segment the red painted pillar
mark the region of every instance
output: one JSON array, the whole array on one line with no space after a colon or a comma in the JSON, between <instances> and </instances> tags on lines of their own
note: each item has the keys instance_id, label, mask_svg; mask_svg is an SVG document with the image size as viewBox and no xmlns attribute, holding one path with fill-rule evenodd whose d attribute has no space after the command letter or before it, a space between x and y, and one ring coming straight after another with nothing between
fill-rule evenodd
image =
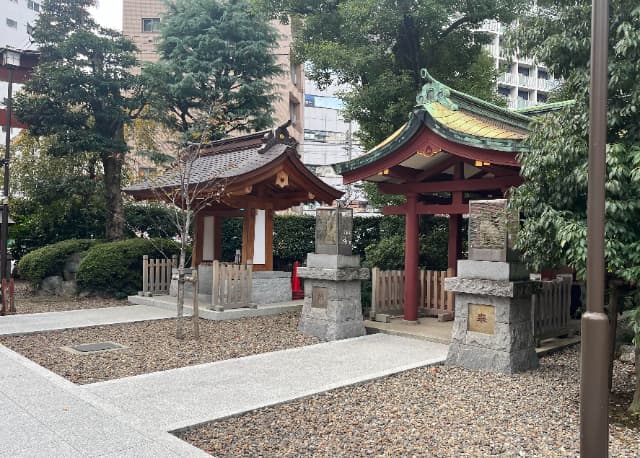
<instances>
[{"instance_id":1,"label":"red painted pillar","mask_svg":"<svg viewBox=\"0 0 640 458\"><path fill-rule=\"evenodd\" d=\"M449 215L448 230L448 268L453 270L455 274L457 267L457 261L460 257L462 250L462 243L460 230L462 215L452 214Z\"/></svg>"},{"instance_id":2,"label":"red painted pillar","mask_svg":"<svg viewBox=\"0 0 640 458\"><path fill-rule=\"evenodd\" d=\"M417 194L407 194L406 215L405 240L405 270L404 293L404 320L413 322L417 321L418 303L418 259L419 255L418 234L418 218L416 206L417 200Z\"/></svg>"}]
</instances>

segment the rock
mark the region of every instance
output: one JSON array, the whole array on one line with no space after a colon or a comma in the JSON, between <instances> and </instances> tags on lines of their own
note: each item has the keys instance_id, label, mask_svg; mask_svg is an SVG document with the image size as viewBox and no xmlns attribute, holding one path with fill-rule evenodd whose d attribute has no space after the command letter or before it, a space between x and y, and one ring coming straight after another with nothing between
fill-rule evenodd
<instances>
[{"instance_id":1,"label":"rock","mask_svg":"<svg viewBox=\"0 0 640 458\"><path fill-rule=\"evenodd\" d=\"M63 276L65 281L75 280L79 265L82 258L82 253L73 253L67 260L64 265L63 270Z\"/></svg>"},{"instance_id":2,"label":"rock","mask_svg":"<svg viewBox=\"0 0 640 458\"><path fill-rule=\"evenodd\" d=\"M620 353L619 360L623 362L635 364L635 346L631 345L621 345L620 348Z\"/></svg>"},{"instance_id":3,"label":"rock","mask_svg":"<svg viewBox=\"0 0 640 458\"><path fill-rule=\"evenodd\" d=\"M62 276L50 276L44 278L37 293L42 295L63 296L74 296L77 291L77 285L75 280L65 281Z\"/></svg>"}]
</instances>

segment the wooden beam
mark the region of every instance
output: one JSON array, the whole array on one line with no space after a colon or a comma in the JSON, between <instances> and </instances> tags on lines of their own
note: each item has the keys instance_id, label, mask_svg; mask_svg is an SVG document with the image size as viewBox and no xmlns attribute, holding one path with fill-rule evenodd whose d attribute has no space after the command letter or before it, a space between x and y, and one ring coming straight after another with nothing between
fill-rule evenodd
<instances>
[{"instance_id":1,"label":"wooden beam","mask_svg":"<svg viewBox=\"0 0 640 458\"><path fill-rule=\"evenodd\" d=\"M416 214L428 214L432 215L437 214L468 214L468 203L450 204L429 204L420 203L416 204ZM407 210L405 205L401 205L397 206L391 206L383 207L382 212L385 215L406 215Z\"/></svg>"},{"instance_id":2,"label":"wooden beam","mask_svg":"<svg viewBox=\"0 0 640 458\"><path fill-rule=\"evenodd\" d=\"M416 177L420 171L420 170L409 167L406 167L401 165L397 165L392 167L388 171L387 176L399 179L402 179L410 181L415 181Z\"/></svg>"},{"instance_id":3,"label":"wooden beam","mask_svg":"<svg viewBox=\"0 0 640 458\"><path fill-rule=\"evenodd\" d=\"M443 162L435 166L425 170L416 176L416 181L418 182L427 180L450 168L460 161L460 157L452 156L443 161Z\"/></svg>"},{"instance_id":4,"label":"wooden beam","mask_svg":"<svg viewBox=\"0 0 640 458\"><path fill-rule=\"evenodd\" d=\"M474 191L495 189L499 190L506 187L517 186L523 183L523 178L519 176L506 176L508 177L490 178L446 181L436 182L397 184L384 183L380 183L378 187L383 193L390 194L405 194L413 192L422 193L448 192L461 191Z\"/></svg>"}]
</instances>

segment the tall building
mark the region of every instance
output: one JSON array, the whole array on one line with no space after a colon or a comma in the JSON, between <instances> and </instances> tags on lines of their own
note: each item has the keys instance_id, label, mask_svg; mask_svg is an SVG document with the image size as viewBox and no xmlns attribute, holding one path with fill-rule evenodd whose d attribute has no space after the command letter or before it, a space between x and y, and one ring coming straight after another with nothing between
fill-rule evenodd
<instances>
[{"instance_id":1,"label":"tall building","mask_svg":"<svg viewBox=\"0 0 640 458\"><path fill-rule=\"evenodd\" d=\"M291 58L291 48L292 38L291 25L285 25L275 21L273 25L281 36L275 53L278 62L284 70L284 75L275 79L276 87L279 98L274 104L274 124L280 125L292 120L292 125L289 129L290 134L301 144L303 140L303 116L302 105L304 90L304 76L302 66L294 63ZM140 51L138 58L142 61L151 62L158 60L158 55L155 47L159 34L158 29L166 8L163 0L123 0L123 34L134 40Z\"/></svg>"},{"instance_id":2,"label":"tall building","mask_svg":"<svg viewBox=\"0 0 640 458\"><path fill-rule=\"evenodd\" d=\"M29 35L39 13L41 5L41 1L25 0L0 0L0 47L5 47L23 50L32 49L32 47Z\"/></svg>"},{"instance_id":3,"label":"tall building","mask_svg":"<svg viewBox=\"0 0 640 458\"><path fill-rule=\"evenodd\" d=\"M549 93L559 85L559 81L553 78L544 64L536 63L533 59L514 56L509 60L509 56L505 53L503 45L505 26L496 20L487 20L480 26L479 31L489 34L492 38L492 42L485 47L494 60L496 68L501 71L498 78L497 91L508 99L508 107L512 109L524 108L538 104L547 102Z\"/></svg>"},{"instance_id":4,"label":"tall building","mask_svg":"<svg viewBox=\"0 0 640 458\"><path fill-rule=\"evenodd\" d=\"M335 94L344 88L333 85L321 91L312 81L306 80L305 84L304 107L304 137L303 162L328 184L343 191L350 191L342 185L342 177L335 174L331 165L340 162L344 162L361 155L363 151L357 140L356 134L358 129L358 122L346 120L343 115L343 101Z\"/></svg>"}]
</instances>

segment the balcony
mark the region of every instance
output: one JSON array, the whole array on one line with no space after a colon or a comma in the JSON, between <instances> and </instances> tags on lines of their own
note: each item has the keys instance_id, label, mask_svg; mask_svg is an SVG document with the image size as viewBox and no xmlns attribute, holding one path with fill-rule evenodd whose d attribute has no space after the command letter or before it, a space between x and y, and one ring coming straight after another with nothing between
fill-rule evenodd
<instances>
[{"instance_id":1,"label":"balcony","mask_svg":"<svg viewBox=\"0 0 640 458\"><path fill-rule=\"evenodd\" d=\"M480 25L479 30L482 31L486 31L500 34L503 33L504 27L499 21L493 20L486 20Z\"/></svg>"},{"instance_id":2,"label":"balcony","mask_svg":"<svg viewBox=\"0 0 640 458\"><path fill-rule=\"evenodd\" d=\"M537 85L536 83L536 79L530 76L519 74L518 77L518 84L520 87L524 87L530 89L536 89Z\"/></svg>"},{"instance_id":3,"label":"balcony","mask_svg":"<svg viewBox=\"0 0 640 458\"><path fill-rule=\"evenodd\" d=\"M510 73L504 73L500 75L499 75L497 79L498 83L506 84L516 86L518 85L518 80L517 76Z\"/></svg>"},{"instance_id":4,"label":"balcony","mask_svg":"<svg viewBox=\"0 0 640 458\"><path fill-rule=\"evenodd\" d=\"M559 80L551 79L538 79L537 84L538 82L538 87L537 85L538 90L544 91L546 92L551 91L555 89L560 85L560 81Z\"/></svg>"}]
</instances>

